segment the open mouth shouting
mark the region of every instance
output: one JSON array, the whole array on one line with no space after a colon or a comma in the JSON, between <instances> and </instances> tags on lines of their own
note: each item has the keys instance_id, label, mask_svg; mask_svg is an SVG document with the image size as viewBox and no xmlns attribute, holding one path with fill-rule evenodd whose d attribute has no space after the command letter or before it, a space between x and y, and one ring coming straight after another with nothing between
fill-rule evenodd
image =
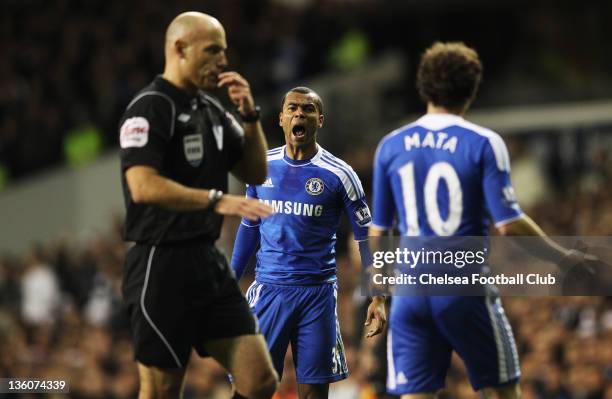
<instances>
[{"instance_id":1,"label":"open mouth shouting","mask_svg":"<svg viewBox=\"0 0 612 399\"><path fill-rule=\"evenodd\" d=\"M306 129L304 125L295 125L294 127L293 125L292 132L293 136L297 138L304 138L306 135Z\"/></svg>"}]
</instances>

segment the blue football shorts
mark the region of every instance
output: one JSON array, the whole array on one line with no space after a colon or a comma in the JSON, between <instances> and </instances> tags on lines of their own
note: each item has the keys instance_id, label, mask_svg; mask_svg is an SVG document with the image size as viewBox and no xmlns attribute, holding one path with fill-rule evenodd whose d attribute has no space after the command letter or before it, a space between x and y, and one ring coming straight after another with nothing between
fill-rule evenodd
<instances>
[{"instance_id":1,"label":"blue football shorts","mask_svg":"<svg viewBox=\"0 0 612 399\"><path fill-rule=\"evenodd\" d=\"M388 362L387 391L396 395L424 392L434 392L444 387L446 375L450 365L452 350L456 351L465 364L472 387L476 390L514 383L520 378L518 355L514 338L499 297L493 295L487 296L444 297L440 296L423 297L414 296L394 297L391 305L387 346Z\"/></svg>"},{"instance_id":2,"label":"blue football shorts","mask_svg":"<svg viewBox=\"0 0 612 399\"><path fill-rule=\"evenodd\" d=\"M246 297L251 309L258 318L260 330L265 337L277 372L282 376L285 355L289 344L291 344L296 373L297 382L301 384L315 384L330 383L344 379L349 375L336 311L337 293L337 283L325 283L317 285L297 286L268 284L254 281L247 291Z\"/></svg>"}]
</instances>

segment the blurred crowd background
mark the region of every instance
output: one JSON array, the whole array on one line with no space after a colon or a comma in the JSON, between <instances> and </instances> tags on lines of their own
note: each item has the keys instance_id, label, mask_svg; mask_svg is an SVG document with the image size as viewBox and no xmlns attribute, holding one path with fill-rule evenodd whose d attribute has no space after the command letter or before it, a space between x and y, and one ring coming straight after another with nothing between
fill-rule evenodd
<instances>
[{"instance_id":1,"label":"blurred crowd background","mask_svg":"<svg viewBox=\"0 0 612 399\"><path fill-rule=\"evenodd\" d=\"M217 16L227 30L230 65L248 78L259 101L273 95L265 123L273 133L279 93L323 73L349 72L390 52L401 56L403 73L383 88L385 101L375 112L380 118L393 119L422 109L413 84L414 70L421 52L435 40L461 40L478 49L485 66L485 77L476 107L499 105L579 100L609 97L612 80L612 43L606 39L612 36L612 3L544 0L530 1L441 0L437 1L357 0L184 0L169 2L88 0L4 0L0 6L0 51L3 61L0 66L0 164L3 181L16 180L59 164L78 165L117 145L117 120L133 95L163 69L163 39L166 26L177 13L186 10L202 10ZM382 131L360 133L379 138ZM277 134L272 142L279 142L281 135ZM372 98L361 98L360 102L370 102Z\"/></svg>"},{"instance_id":2,"label":"blurred crowd background","mask_svg":"<svg viewBox=\"0 0 612 399\"><path fill-rule=\"evenodd\" d=\"M250 80L257 101L264 106L264 124L271 146L281 144L282 135L275 122L282 93L292 86L307 84L321 92L326 108L326 123L320 138L324 146L353 166L369 194L374 146L384 134L422 110L413 82L419 54L435 40L461 40L479 50L486 73L475 108L486 111L498 107L612 99L612 2L447 0L431 1L355 0L211 0L163 2L136 1L4 0L0 6L0 176L0 195L50 169L79 168L117 149L117 122L131 96L163 69L163 32L169 21L182 10L198 10L214 14L227 28L230 65ZM121 240L121 213L120 209L103 233L66 232L44 242L34 242L26 252L0 252L0 377L40 377L68 379L72 398L136 398L138 378L120 295L121 269L128 245ZM612 235L612 123L595 123L567 128L530 128L505 136L512 160L513 180L522 207L551 235ZM523 370L523 390L525 399L612 399L612 299L604 297L514 298L503 299L516 336ZM338 308L351 377L330 387L332 399L383 399L386 361L384 338L364 340L362 328L366 303L357 286L359 264L344 228L338 243L339 296ZM212 360L193 357L189 367L185 398L229 398L230 385L224 371ZM448 378L447 398L474 398L461 363L455 360ZM298 398L290 360L277 399ZM219 245L230 255L238 220L226 219ZM0 223L0 237L10 234L10 227ZM252 278L252 272L241 281L245 290ZM225 93L215 93L225 102Z\"/></svg>"},{"instance_id":3,"label":"blurred crowd background","mask_svg":"<svg viewBox=\"0 0 612 399\"><path fill-rule=\"evenodd\" d=\"M69 380L72 398L94 399L103 398L132 398L137 396L138 378L130 341L129 326L122 307L120 293L122 264L127 248L120 235L121 219L117 217L107 233L93 237L65 236L51 242L36 244L26 253L0 256L0 374L4 377L41 377ZM612 399L612 299L608 297L507 297L503 301L518 344L523 374L522 383L525 399ZM332 384L330 399L383 399L391 397L384 394L386 351L384 337L365 340L363 326L367 302L358 285L360 262L351 238L346 234L339 234L347 242L339 242L338 270L339 280L338 311L351 377L345 381ZM589 194L582 192L574 199L560 203L554 199L541 202L526 210L554 235L589 234L591 226L601 235L611 235L612 195ZM210 359L202 359L194 355L189 366L185 398L229 399L230 386L224 370ZM455 357L443 398L475 398L461 362ZM295 378L290 356L288 357L278 399L296 399ZM219 244L230 254L238 221L227 218ZM607 221L593 219L591 207L594 203L608 217ZM253 268L240 282L244 292L253 278Z\"/></svg>"}]
</instances>

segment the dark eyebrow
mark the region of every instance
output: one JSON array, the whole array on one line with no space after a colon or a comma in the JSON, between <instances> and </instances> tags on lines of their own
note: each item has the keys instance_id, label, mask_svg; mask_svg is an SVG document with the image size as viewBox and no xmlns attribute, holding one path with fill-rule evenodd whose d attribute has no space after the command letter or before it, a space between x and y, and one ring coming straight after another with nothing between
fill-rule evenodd
<instances>
[{"instance_id":1,"label":"dark eyebrow","mask_svg":"<svg viewBox=\"0 0 612 399\"><path fill-rule=\"evenodd\" d=\"M299 106L304 107L311 106L315 108L316 108L316 106L313 102L301 103L300 104L293 102L288 102L287 104L286 102L286 106Z\"/></svg>"}]
</instances>

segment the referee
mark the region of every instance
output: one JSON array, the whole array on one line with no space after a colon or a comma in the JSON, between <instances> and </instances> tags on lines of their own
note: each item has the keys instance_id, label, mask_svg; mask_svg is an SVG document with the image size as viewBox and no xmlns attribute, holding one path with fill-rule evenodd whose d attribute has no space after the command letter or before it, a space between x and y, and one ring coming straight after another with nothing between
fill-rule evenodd
<instances>
[{"instance_id":1,"label":"referee","mask_svg":"<svg viewBox=\"0 0 612 399\"><path fill-rule=\"evenodd\" d=\"M129 312L136 358L140 377L140 398L181 398L186 367L193 347L202 356L210 355L222 364L235 379L236 398L266 399L272 396L277 386L278 377L273 369L265 341L259 333L257 325L224 257L213 245L219 234L224 214L255 219L268 216L272 210L256 200L226 194L229 171L248 184L262 184L267 174L266 163L267 145L248 82L236 72L222 72L227 65L225 32L218 20L206 14L190 12L177 15L166 31L164 73L137 94L128 106L120 122L120 133L122 184L127 212L124 231L125 240L136 242L127 255L124 269L123 296ZM242 126L215 100L202 92L225 86L243 120Z\"/></svg>"}]
</instances>

